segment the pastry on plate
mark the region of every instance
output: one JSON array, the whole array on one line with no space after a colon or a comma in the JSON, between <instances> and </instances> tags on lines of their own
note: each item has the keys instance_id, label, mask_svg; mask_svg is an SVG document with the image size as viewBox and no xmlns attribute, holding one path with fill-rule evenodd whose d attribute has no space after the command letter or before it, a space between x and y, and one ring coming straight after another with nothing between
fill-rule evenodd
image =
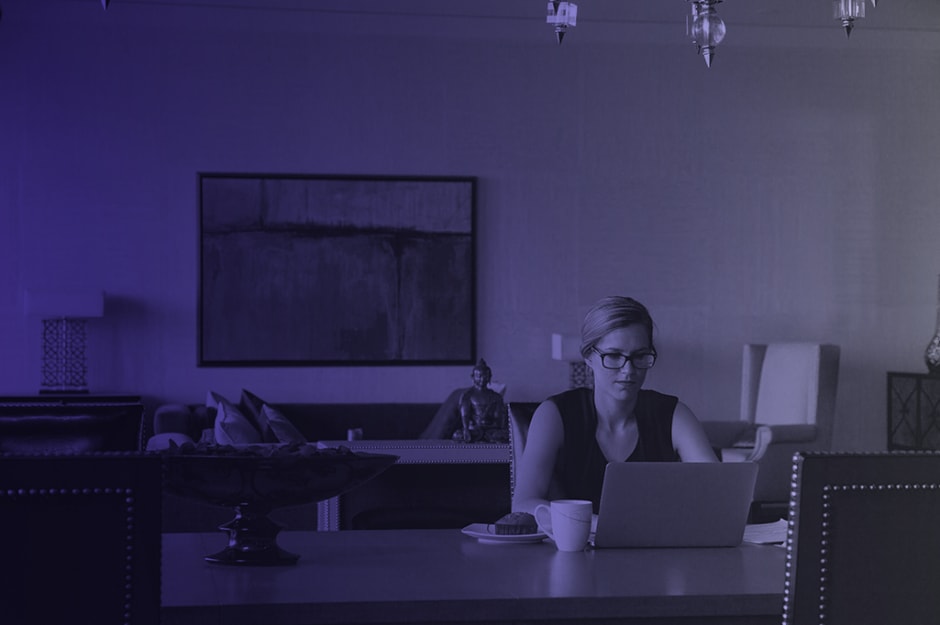
<instances>
[{"instance_id":1,"label":"pastry on plate","mask_svg":"<svg viewBox=\"0 0 940 625\"><path fill-rule=\"evenodd\" d=\"M503 516L495 522L495 534L500 535L521 535L534 534L538 532L538 527L533 515L525 512L513 512Z\"/></svg>"}]
</instances>

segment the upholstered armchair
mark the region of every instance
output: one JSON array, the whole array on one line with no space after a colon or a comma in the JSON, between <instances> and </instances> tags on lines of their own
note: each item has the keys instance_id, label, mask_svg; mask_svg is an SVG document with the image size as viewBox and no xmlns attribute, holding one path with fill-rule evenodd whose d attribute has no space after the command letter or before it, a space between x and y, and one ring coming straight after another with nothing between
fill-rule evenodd
<instances>
[{"instance_id":1,"label":"upholstered armchair","mask_svg":"<svg viewBox=\"0 0 940 625\"><path fill-rule=\"evenodd\" d=\"M812 343L745 344L743 355L740 420L734 421L702 421L711 442L724 462L755 461L760 467L753 501L785 504L788 500L793 455L799 451L829 450L831 446L839 368L840 346Z\"/></svg>"}]
</instances>

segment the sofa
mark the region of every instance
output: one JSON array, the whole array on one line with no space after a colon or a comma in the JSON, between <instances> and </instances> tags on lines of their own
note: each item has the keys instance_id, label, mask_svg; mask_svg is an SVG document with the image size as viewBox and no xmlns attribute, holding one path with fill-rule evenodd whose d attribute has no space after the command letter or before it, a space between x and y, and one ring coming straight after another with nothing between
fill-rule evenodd
<instances>
[{"instance_id":1,"label":"sofa","mask_svg":"<svg viewBox=\"0 0 940 625\"><path fill-rule=\"evenodd\" d=\"M347 440L352 429L354 437L361 438L389 440L418 439L441 408L441 404L421 403L351 403L347 404L329 403L272 403L271 405L287 418L309 443L321 440ZM151 449L160 448L159 441L170 439L159 435L173 434L172 439L179 442L187 439L197 442L205 437L205 431L214 428L217 411L210 408L205 404L165 404L157 407L150 418L148 444Z\"/></svg>"},{"instance_id":2,"label":"sofa","mask_svg":"<svg viewBox=\"0 0 940 625\"><path fill-rule=\"evenodd\" d=\"M309 444L328 440L332 446L353 438L359 442L390 441L390 449L376 449L369 452L395 454L399 440L406 449L409 441L422 440L432 445L439 438L442 446L457 445L449 438L459 422L457 400L464 389L457 389L441 403L267 403L246 389L237 402L210 392L205 403L159 405L145 420L144 429L147 433L147 449L153 451L188 442L226 444L219 420L231 418L231 412L239 412L250 421L259 417L248 416L266 407L265 414L275 413L287 422L273 430L301 437ZM342 529L356 529L461 527L472 522L493 521L510 508L508 465L467 462L461 460L452 464L407 462L393 467L372 481L356 489L355 497L345 499ZM233 518L233 511L167 493L164 497L164 532L210 531ZM321 525L316 504L275 509L269 516L289 529L302 530L316 529ZM262 437L262 443L295 441ZM251 441L237 440L233 444L245 444ZM258 431L264 429L263 424L256 423ZM466 443L471 449L477 444Z\"/></svg>"},{"instance_id":3,"label":"sofa","mask_svg":"<svg viewBox=\"0 0 940 625\"><path fill-rule=\"evenodd\" d=\"M271 402L270 406L282 414L306 441L361 439L375 440L450 439L455 430L461 426L458 407L460 397L469 388L456 388L440 403L287 403ZM221 397L210 390L205 402L188 404L169 403L158 406L152 414L144 416L141 431L143 445L151 450L165 448L172 439L178 444L188 440L194 442L215 438L206 431L214 430L218 411L215 406ZM260 405L267 402L244 388L236 405L244 413L258 412Z\"/></svg>"}]
</instances>

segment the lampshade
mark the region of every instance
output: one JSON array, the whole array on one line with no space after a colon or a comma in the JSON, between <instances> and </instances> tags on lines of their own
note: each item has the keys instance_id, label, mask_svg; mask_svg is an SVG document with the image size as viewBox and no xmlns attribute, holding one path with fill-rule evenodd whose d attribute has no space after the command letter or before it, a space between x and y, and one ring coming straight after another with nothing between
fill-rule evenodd
<instances>
[{"instance_id":1,"label":"lampshade","mask_svg":"<svg viewBox=\"0 0 940 625\"><path fill-rule=\"evenodd\" d=\"M102 317L104 312L104 293L99 290L62 290L50 291L30 290L26 292L25 303L26 315L46 319L65 318L74 319Z\"/></svg>"},{"instance_id":2,"label":"lampshade","mask_svg":"<svg viewBox=\"0 0 940 625\"><path fill-rule=\"evenodd\" d=\"M86 342L86 319L102 317L104 312L104 293L99 290L66 289L62 290L28 290L25 295L24 305L27 316L42 319L42 348L41 393L85 393L89 390L86 381L87 367L85 354Z\"/></svg>"},{"instance_id":3,"label":"lampshade","mask_svg":"<svg viewBox=\"0 0 940 625\"><path fill-rule=\"evenodd\" d=\"M552 345L552 359L560 361L565 361L569 363L569 379L571 388L593 387L593 374L590 368L586 365L583 357L580 352L580 339L575 336L553 333L551 337Z\"/></svg>"},{"instance_id":4,"label":"lampshade","mask_svg":"<svg viewBox=\"0 0 940 625\"><path fill-rule=\"evenodd\" d=\"M560 333L553 333L551 338L552 344L552 359L571 362L577 362L582 360L580 349L580 339L570 335L564 335Z\"/></svg>"}]
</instances>

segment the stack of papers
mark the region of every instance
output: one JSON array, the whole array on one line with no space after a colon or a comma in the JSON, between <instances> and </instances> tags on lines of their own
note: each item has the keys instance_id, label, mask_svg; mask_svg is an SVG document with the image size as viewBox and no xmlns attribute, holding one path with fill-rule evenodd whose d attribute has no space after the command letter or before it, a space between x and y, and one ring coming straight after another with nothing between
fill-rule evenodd
<instances>
[{"instance_id":1,"label":"stack of papers","mask_svg":"<svg viewBox=\"0 0 940 625\"><path fill-rule=\"evenodd\" d=\"M745 528L743 540L747 542L762 544L778 544L786 542L788 523L786 519L781 519L772 523L749 524Z\"/></svg>"}]
</instances>

